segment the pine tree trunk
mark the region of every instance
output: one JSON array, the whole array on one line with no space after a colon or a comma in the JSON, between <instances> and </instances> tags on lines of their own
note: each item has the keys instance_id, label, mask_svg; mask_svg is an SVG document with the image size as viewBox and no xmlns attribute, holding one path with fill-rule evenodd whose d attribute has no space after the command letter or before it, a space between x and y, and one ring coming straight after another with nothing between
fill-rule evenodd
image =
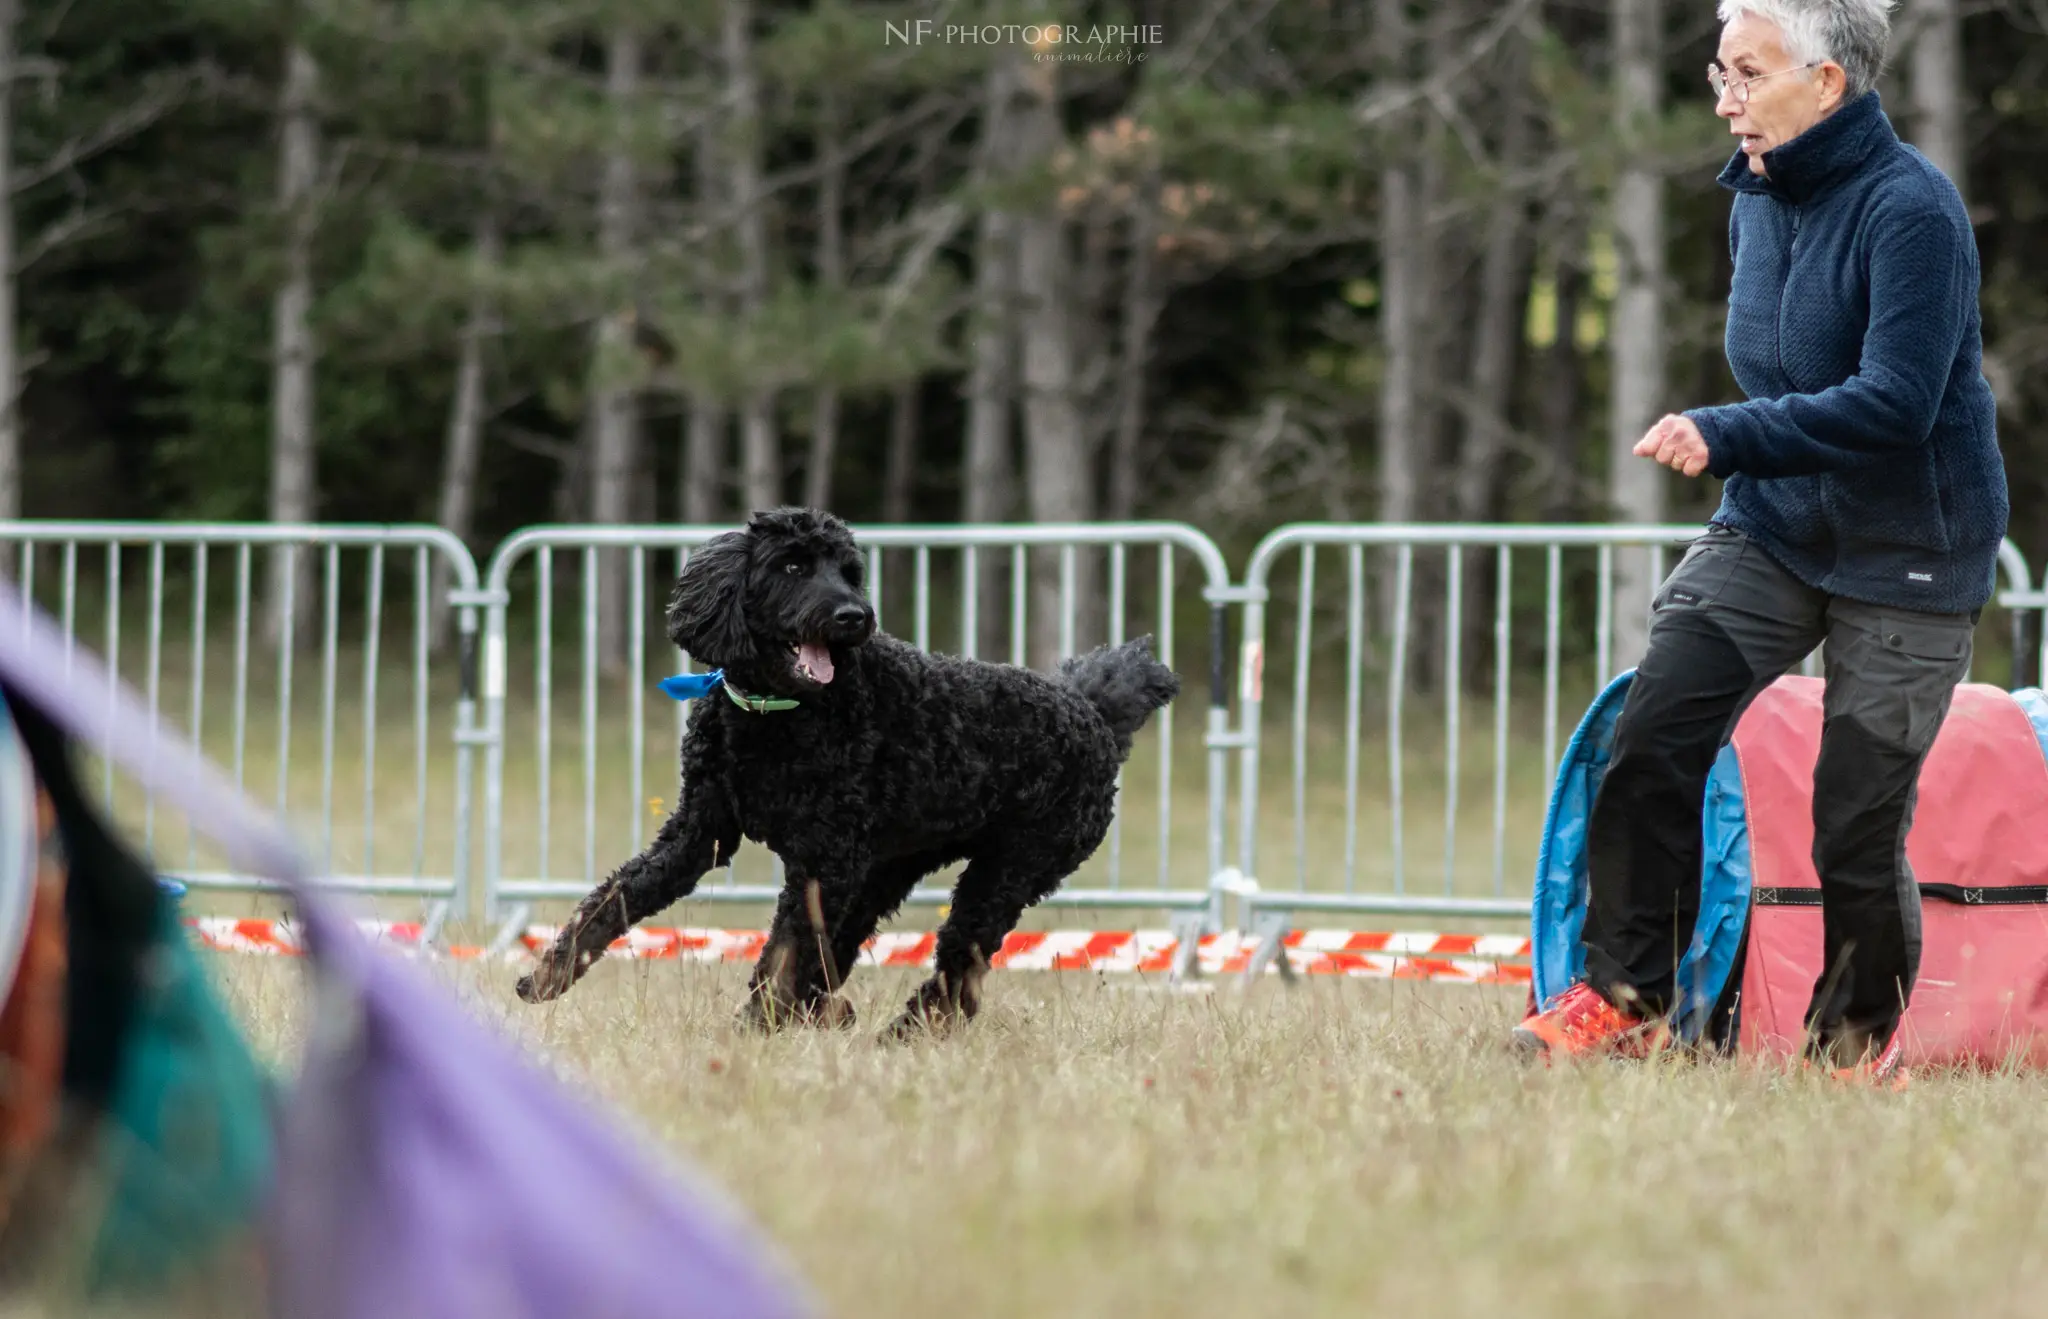
<instances>
[{"instance_id":1,"label":"pine tree trunk","mask_svg":"<svg viewBox=\"0 0 2048 1319\"><path fill-rule=\"evenodd\" d=\"M496 214L487 209L479 215L474 242L474 257L478 286L473 289L459 340L455 386L449 411L442 483L438 504L438 524L466 543L472 541L476 487L481 457L485 409L484 346L497 331L495 312L483 286L487 274L502 259L502 242ZM435 560L431 609L431 644L438 652L449 640L452 612L447 600L451 573L445 560Z\"/></svg>"},{"instance_id":2,"label":"pine tree trunk","mask_svg":"<svg viewBox=\"0 0 2048 1319\"><path fill-rule=\"evenodd\" d=\"M1556 334L1545 356L1537 411L1548 452L1548 478L1544 483L1543 518L1559 524L1578 520L1582 512L1578 480L1582 449L1579 410L1584 392L1585 361L1574 339L1586 278L1575 252L1567 250L1557 263L1554 275Z\"/></svg>"},{"instance_id":3,"label":"pine tree trunk","mask_svg":"<svg viewBox=\"0 0 2048 1319\"><path fill-rule=\"evenodd\" d=\"M1663 183L1645 137L1659 112L1663 45L1661 0L1613 0L1612 16L1617 63L1615 113L1623 163L1616 183L1612 220L1619 270L1619 285L1610 326L1609 499L1614 519L1628 523L1659 523L1665 518L1666 468L1631 453L1636 442L1669 407L1665 345L1666 268ZM1619 550L1615 556L1612 666L1616 672L1639 661L1647 639L1650 593L1654 585L1654 550Z\"/></svg>"},{"instance_id":4,"label":"pine tree trunk","mask_svg":"<svg viewBox=\"0 0 2048 1319\"><path fill-rule=\"evenodd\" d=\"M735 120L730 149L730 199L736 208L743 289L743 312L750 324L756 323L768 299L768 219L761 191L760 90L754 63L751 1L727 0L724 12L723 45L729 100ZM775 397L771 390L751 393L741 405L741 429L747 511L775 508L783 502L783 478L780 440L775 423Z\"/></svg>"},{"instance_id":5,"label":"pine tree trunk","mask_svg":"<svg viewBox=\"0 0 2048 1319\"><path fill-rule=\"evenodd\" d=\"M1049 198L1017 216L1017 274L1022 303L1020 320L1027 495L1034 523L1087 521L1093 513L1090 448L1076 393L1072 299L1074 279L1067 226L1056 199ZM1020 136L1027 163L1036 164L1050 157L1060 138L1057 98L1057 64L1027 66ZM1045 669L1061 657L1060 583L1056 555L1049 551L1034 556L1031 590L1031 659L1034 667Z\"/></svg>"},{"instance_id":6,"label":"pine tree trunk","mask_svg":"<svg viewBox=\"0 0 2048 1319\"><path fill-rule=\"evenodd\" d=\"M13 127L11 90L17 76L17 27L20 17L19 0L0 0L0 519L19 518L23 505L22 447L19 402L22 386L17 335L17 303L15 210L12 199L13 173ZM0 575L11 575L14 570L13 546L0 544Z\"/></svg>"},{"instance_id":7,"label":"pine tree trunk","mask_svg":"<svg viewBox=\"0 0 2048 1319\"><path fill-rule=\"evenodd\" d=\"M1532 247L1527 198L1511 191L1498 198L1488 219L1479 279L1479 303L1471 346L1470 394L1463 418L1463 437L1454 479L1456 518L1467 523L1489 522L1497 516L1508 456L1515 367L1523 334ZM1484 655L1491 622L1490 604L1498 583L1492 579L1494 555L1469 550L1463 578L1469 592L1466 619L1466 655ZM1522 96L1525 50L1518 42L1508 51L1506 115L1500 158L1509 170L1521 164L1530 150L1529 122Z\"/></svg>"},{"instance_id":8,"label":"pine tree trunk","mask_svg":"<svg viewBox=\"0 0 2048 1319\"><path fill-rule=\"evenodd\" d=\"M817 277L824 288L837 291L844 283L843 223L845 164L839 143L839 114L837 98L828 89L822 91L818 147L824 167L820 181ZM805 505L815 508L829 508L831 499L840 420L839 391L829 384L819 386L814 396L810 447L806 466Z\"/></svg>"},{"instance_id":9,"label":"pine tree trunk","mask_svg":"<svg viewBox=\"0 0 2048 1319\"><path fill-rule=\"evenodd\" d=\"M1415 389L1420 365L1417 275L1420 257L1417 181L1412 160L1403 152L1380 171L1379 251L1381 268L1380 327L1385 359L1379 402L1379 457L1377 519L1383 523L1411 522L1417 513L1419 414ZM1402 0L1377 0L1375 21L1382 77L1394 82L1408 74L1409 25ZM1396 127L1387 134L1397 141L1404 136Z\"/></svg>"},{"instance_id":10,"label":"pine tree trunk","mask_svg":"<svg viewBox=\"0 0 2048 1319\"><path fill-rule=\"evenodd\" d=\"M920 410L921 380L901 382L895 389L892 404L890 434L885 467L883 494L883 522L893 524L911 522L915 487L915 466Z\"/></svg>"},{"instance_id":11,"label":"pine tree trunk","mask_svg":"<svg viewBox=\"0 0 2048 1319\"><path fill-rule=\"evenodd\" d=\"M1914 121L1914 143L1928 159L1946 174L1967 199L1967 146L1966 127L1967 93L1963 67L1960 0L1911 0L1917 27L1911 49L1908 82Z\"/></svg>"},{"instance_id":12,"label":"pine tree trunk","mask_svg":"<svg viewBox=\"0 0 2048 1319\"><path fill-rule=\"evenodd\" d=\"M272 441L269 516L273 523L303 523L313 520L315 497L314 374L318 352L311 323L313 242L315 237L318 176L317 67L309 50L295 41L287 50L280 108L279 207L285 218L284 274L273 301L273 360ZM301 633L312 618L313 554L302 547L280 547L271 557L264 625L265 640L274 646Z\"/></svg>"},{"instance_id":13,"label":"pine tree trunk","mask_svg":"<svg viewBox=\"0 0 2048 1319\"><path fill-rule=\"evenodd\" d=\"M775 422L775 397L772 392L762 391L750 396L741 407L741 426L747 507L741 511L744 517L754 512L778 507L784 503L779 437Z\"/></svg>"},{"instance_id":14,"label":"pine tree trunk","mask_svg":"<svg viewBox=\"0 0 2048 1319\"><path fill-rule=\"evenodd\" d=\"M1012 516L1010 497L1016 466L1012 420L1016 385L1016 224L1013 215L992 207L980 215L976 244L974 309L972 315L972 363L968 385L962 520L971 525L999 524ZM1017 154L1016 69L1008 60L996 59L988 70L978 170L984 183L1006 178L1013 172ZM997 658L1006 623L1001 577L1003 566L994 554L980 555L975 651L985 658Z\"/></svg>"},{"instance_id":15,"label":"pine tree trunk","mask_svg":"<svg viewBox=\"0 0 2048 1319\"><path fill-rule=\"evenodd\" d=\"M1423 415L1420 399L1425 355L1420 301L1428 279L1421 220L1420 180L1409 139L1416 117L1408 113L1384 129L1385 138L1395 144L1379 176L1380 335L1384 352L1378 412L1377 520L1383 524L1409 523L1419 518L1420 467L1424 450ZM1409 76L1412 38L1404 0L1375 0L1376 59L1382 79L1395 84ZM1379 563L1381 624L1391 634L1399 605L1396 555L1388 550Z\"/></svg>"},{"instance_id":16,"label":"pine tree trunk","mask_svg":"<svg viewBox=\"0 0 2048 1319\"><path fill-rule=\"evenodd\" d=\"M731 461L730 416L716 398L702 388L690 391L684 438L678 506L684 523L701 526L719 523L727 513L726 483ZM697 206L707 215L720 205L723 172L715 135L708 127L698 131L694 164ZM710 293L714 305L723 306L723 300Z\"/></svg>"},{"instance_id":17,"label":"pine tree trunk","mask_svg":"<svg viewBox=\"0 0 2048 1319\"><path fill-rule=\"evenodd\" d=\"M590 495L591 520L599 524L616 525L628 522L640 422L636 390L616 377L633 349L631 313L615 305L607 308L596 327L592 369ZM622 145L607 152L601 171L598 225L598 251L615 280L630 277L636 239L634 215L638 182L631 154ZM597 556L598 638L599 662L607 671L624 666L628 638L626 556L620 551L600 551ZM607 40L606 93L612 112L622 118L631 111L641 77L642 45L639 33L623 28L615 30Z\"/></svg>"},{"instance_id":18,"label":"pine tree trunk","mask_svg":"<svg viewBox=\"0 0 2048 1319\"><path fill-rule=\"evenodd\" d=\"M720 522L725 516L725 500L721 497L731 448L728 414L708 395L696 393L691 396L686 430L681 503L683 521L692 525L708 525Z\"/></svg>"},{"instance_id":19,"label":"pine tree trunk","mask_svg":"<svg viewBox=\"0 0 2048 1319\"><path fill-rule=\"evenodd\" d=\"M1481 264L1478 314L1470 344L1470 396L1463 417L1463 438L1455 481L1456 516L1462 521L1479 522L1490 519L1501 487L1502 466L1507 456L1516 359L1522 336L1532 247L1527 198L1511 191L1497 199L1488 218ZM1509 52L1510 67L1503 72L1509 84L1500 159L1509 170L1522 164L1530 149L1529 121L1521 94L1525 58L1519 43Z\"/></svg>"},{"instance_id":20,"label":"pine tree trunk","mask_svg":"<svg viewBox=\"0 0 2048 1319\"><path fill-rule=\"evenodd\" d=\"M1145 391L1152 336L1162 306L1156 273L1155 248L1157 240L1157 177L1150 172L1136 197L1130 218L1130 252L1125 289L1119 360L1121 373L1118 392L1118 413L1109 463L1108 516L1115 521L1133 518L1138 504L1139 460L1147 403Z\"/></svg>"}]
</instances>

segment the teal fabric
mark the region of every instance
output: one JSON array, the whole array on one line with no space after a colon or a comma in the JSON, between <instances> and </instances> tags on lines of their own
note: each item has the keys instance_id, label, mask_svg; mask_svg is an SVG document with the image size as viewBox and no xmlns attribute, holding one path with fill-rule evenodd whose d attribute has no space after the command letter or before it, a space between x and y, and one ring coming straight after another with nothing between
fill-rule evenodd
<instances>
[{"instance_id":1,"label":"teal fabric","mask_svg":"<svg viewBox=\"0 0 2048 1319\"><path fill-rule=\"evenodd\" d=\"M101 1170L108 1198L87 1273L94 1290L147 1288L204 1261L209 1252L254 1227L268 1191L274 1156L268 1080L209 982L172 902L164 902L109 1111L101 1119Z\"/></svg>"}]
</instances>

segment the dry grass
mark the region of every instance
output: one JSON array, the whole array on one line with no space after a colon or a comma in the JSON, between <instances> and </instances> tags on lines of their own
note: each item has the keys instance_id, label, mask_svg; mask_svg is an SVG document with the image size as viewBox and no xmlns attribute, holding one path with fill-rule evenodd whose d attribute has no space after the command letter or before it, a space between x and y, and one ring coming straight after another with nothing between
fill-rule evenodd
<instances>
[{"instance_id":1,"label":"dry grass","mask_svg":"<svg viewBox=\"0 0 2048 1319\"><path fill-rule=\"evenodd\" d=\"M2048 1283L2048 1089L2033 1075L1926 1076L1904 1097L1843 1090L1808 1077L1746 1064L1529 1068L1499 1047L1520 1000L1508 990L1355 982L1170 995L1130 978L999 972L984 1017L959 1038L909 1048L877 1046L870 1037L913 983L907 973L860 972L850 988L863 1016L858 1032L757 1038L733 1032L741 969L608 963L557 1005L531 1010L510 999L510 969L469 965L447 971L479 1009L730 1189L792 1257L835 1315L916 1317L1453 1314L1604 1316L2039 1314ZM295 1012L288 965L223 960L215 964L268 1047L287 1048Z\"/></svg>"},{"instance_id":2,"label":"dry grass","mask_svg":"<svg viewBox=\"0 0 2048 1319\"><path fill-rule=\"evenodd\" d=\"M2048 1090L2032 1075L1929 1076L1903 1097L1839 1091L1805 1077L1745 1064L1529 1069L1498 1046L1521 1003L1515 991L1354 981L1171 995L1137 979L1002 972L991 981L989 1012L959 1039L907 1048L876 1047L871 1037L912 986L910 974L861 971L850 989L864 1019L857 1033L754 1039L731 1029L744 970L607 962L567 999L541 1010L515 1003L509 967L447 967L458 992L588 1090L729 1188L791 1256L836 1316L1357 1315L1384 1311L1722 1319L1727 1315L2037 1314L2048 1291ZM1491 713L1476 702L1464 709L1459 811L1446 830L1440 723L1413 718L1406 813L1411 889L1440 887L1444 836L1457 840L1451 887L1464 894L1492 891ZM380 870L406 869L423 823L430 869L451 847L447 691L434 691L426 810L414 804L409 692L377 706L376 804L369 821ZM1307 726L1302 872L1310 889L1342 886L1344 761L1340 701L1319 701ZM653 820L632 798L628 702L611 690L597 708L599 868L626 854ZM300 1028L295 965L219 958L212 965L265 1051L288 1059ZM557 875L582 869L582 729L572 679L556 694L550 863ZM537 865L537 756L531 697L513 702L508 729L509 871ZM1200 704L1189 702L1176 724L1173 882L1201 883ZM1268 887L1294 882L1285 706L1269 681L1267 787L1260 804ZM1508 788L1508 892L1525 887L1545 790L1533 728L1516 723ZM363 835L360 673L337 682L336 868ZM294 705L289 808L309 836L321 842L318 678L302 671ZM1369 725L1361 753L1360 888L1386 883L1386 745ZM243 749L249 781L267 799L277 782L275 693L256 685ZM672 792L673 706L645 702L644 793ZM1155 821L1157 746L1142 746L1133 767L1134 805ZM1129 818L1124 882L1149 882L1159 861ZM224 704L209 697L204 742L224 762L233 754ZM164 862L181 862L185 836L159 814L153 844ZM140 835L141 799L124 783L114 805ZM664 920L741 921L745 913L694 908ZM181 682L165 681L165 713L182 727ZM1565 733L1589 691L1563 700ZM1038 923L1090 919L1035 912Z\"/></svg>"}]
</instances>

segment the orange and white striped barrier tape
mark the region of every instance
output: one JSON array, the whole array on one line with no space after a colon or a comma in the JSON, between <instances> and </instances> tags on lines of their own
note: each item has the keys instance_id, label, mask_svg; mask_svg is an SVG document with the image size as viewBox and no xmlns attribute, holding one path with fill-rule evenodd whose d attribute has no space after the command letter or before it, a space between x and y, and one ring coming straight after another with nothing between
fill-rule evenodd
<instances>
[{"instance_id":1,"label":"orange and white striped barrier tape","mask_svg":"<svg viewBox=\"0 0 2048 1319\"><path fill-rule=\"evenodd\" d=\"M1530 940L1525 936L1298 929L1283 939L1291 969L1298 974L1496 984L1529 984ZM1106 973L1166 973L1172 967L1178 940L1166 930L1122 931L1013 931L992 960L992 967L1022 970L1079 970ZM608 955L632 959L753 963L765 942L765 931L641 926L612 942ZM297 955L302 949L291 922L192 916L186 922L205 946L221 951L263 955ZM879 933L864 946L859 961L862 965L919 968L931 966L936 940L933 932L904 931ZM1259 943L1252 935L1228 932L1202 936L1196 955L1202 974L1242 974ZM425 929L419 922L362 921L357 925L370 939L417 950ZM554 939L557 926L528 926L509 956L525 961ZM471 945L435 950L436 955L459 959L477 959L485 950Z\"/></svg>"}]
</instances>

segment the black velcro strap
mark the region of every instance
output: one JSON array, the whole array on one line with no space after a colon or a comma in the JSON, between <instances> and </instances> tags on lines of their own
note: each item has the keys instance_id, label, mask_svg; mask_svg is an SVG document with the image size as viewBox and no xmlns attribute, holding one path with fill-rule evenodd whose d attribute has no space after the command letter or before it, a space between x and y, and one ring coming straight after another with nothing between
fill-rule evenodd
<instances>
[{"instance_id":1,"label":"black velcro strap","mask_svg":"<svg viewBox=\"0 0 2048 1319\"><path fill-rule=\"evenodd\" d=\"M1919 886L1923 899L1968 906L2048 905L2048 885L1993 887L1970 887L1948 884L1924 883ZM1819 907L1824 905L1820 888L1794 887L1760 887L1752 890L1752 901L1759 906L1794 906Z\"/></svg>"}]
</instances>

